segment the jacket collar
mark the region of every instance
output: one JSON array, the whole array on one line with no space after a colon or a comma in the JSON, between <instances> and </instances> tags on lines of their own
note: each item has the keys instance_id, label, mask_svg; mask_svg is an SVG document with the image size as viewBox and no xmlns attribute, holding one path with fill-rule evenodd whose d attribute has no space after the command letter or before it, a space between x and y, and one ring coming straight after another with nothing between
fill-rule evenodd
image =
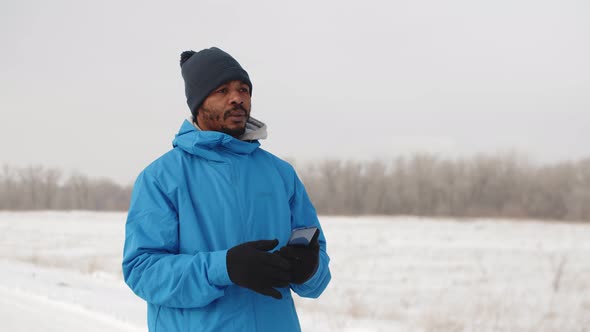
<instances>
[{"instance_id":1,"label":"jacket collar","mask_svg":"<svg viewBox=\"0 0 590 332\"><path fill-rule=\"evenodd\" d=\"M266 139L267 137L267 127L265 123L250 116L246 124L246 129L244 133L237 139L244 141L248 141ZM192 115L186 120L191 123L197 130L202 131L196 123L192 121Z\"/></svg>"},{"instance_id":2,"label":"jacket collar","mask_svg":"<svg viewBox=\"0 0 590 332\"><path fill-rule=\"evenodd\" d=\"M266 138L266 125L258 120L250 118L247 125L246 132L238 139L224 133L213 131L202 131L189 120L185 120L182 125L173 142L173 147L178 147L187 152L193 155L199 156L209 160L220 161L224 160L221 155L222 151L238 154L250 154L256 150L260 145L258 139Z\"/></svg>"}]
</instances>

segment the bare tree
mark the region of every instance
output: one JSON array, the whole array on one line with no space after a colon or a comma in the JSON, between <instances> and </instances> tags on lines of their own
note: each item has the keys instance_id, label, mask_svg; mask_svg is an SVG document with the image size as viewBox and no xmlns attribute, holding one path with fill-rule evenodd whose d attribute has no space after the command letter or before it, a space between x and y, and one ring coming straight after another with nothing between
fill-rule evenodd
<instances>
[{"instance_id":1,"label":"bare tree","mask_svg":"<svg viewBox=\"0 0 590 332\"><path fill-rule=\"evenodd\" d=\"M408 158L402 157L386 162L378 160L368 161L354 161L328 160L307 165L296 164L300 175L317 210L323 214L355 215L368 214L439 216L463 217L468 216L535 218L562 220L581 220L590 221L590 158L574 162L566 162L537 166L521 156L514 154L487 156L482 155L467 159L442 159L434 155L420 154ZM5 165L0 169L0 209L6 210L41 209L54 209L127 210L133 187L119 185L106 178L92 179L80 173L75 173L62 180L62 171L36 166L16 168Z\"/></svg>"}]
</instances>

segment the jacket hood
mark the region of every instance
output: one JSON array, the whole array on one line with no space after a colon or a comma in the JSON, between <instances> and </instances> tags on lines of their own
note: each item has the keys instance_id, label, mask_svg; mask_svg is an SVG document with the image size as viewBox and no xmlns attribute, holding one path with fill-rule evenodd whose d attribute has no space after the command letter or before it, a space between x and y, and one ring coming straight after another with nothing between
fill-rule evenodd
<instances>
[{"instance_id":1,"label":"jacket hood","mask_svg":"<svg viewBox=\"0 0 590 332\"><path fill-rule=\"evenodd\" d=\"M260 121L250 117L247 123L245 133L237 139L227 134L215 131L202 131L189 120L184 120L180 128L173 141L173 147L178 147L190 154L205 158L209 160L222 161L225 159L219 154L224 150L239 154L249 154L253 152L260 146L259 139L263 139L267 137L266 125Z\"/></svg>"}]
</instances>

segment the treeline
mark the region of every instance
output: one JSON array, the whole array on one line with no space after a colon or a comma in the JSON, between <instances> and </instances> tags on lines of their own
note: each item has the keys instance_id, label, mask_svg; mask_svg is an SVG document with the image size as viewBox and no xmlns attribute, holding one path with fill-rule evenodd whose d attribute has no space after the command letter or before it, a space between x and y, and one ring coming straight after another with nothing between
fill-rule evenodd
<instances>
[{"instance_id":1,"label":"treeline","mask_svg":"<svg viewBox=\"0 0 590 332\"><path fill-rule=\"evenodd\" d=\"M452 217L495 217L590 221L590 158L582 160L556 163L548 165L537 165L518 155L507 154L494 156L481 156L459 159L445 159L432 155L418 155L411 157L402 157L389 161L353 161L331 160L296 166L318 213L333 215L406 215ZM67 210L114 210L125 211L128 207L132 187L122 186L108 179L92 179L80 174L74 174L64 178L62 171L37 166L18 168L4 166L0 173L0 210L39 210L44 209Z\"/></svg>"},{"instance_id":2,"label":"treeline","mask_svg":"<svg viewBox=\"0 0 590 332\"><path fill-rule=\"evenodd\" d=\"M304 167L299 171L319 214L358 215L405 215L455 217L495 217L590 221L590 158L574 162L562 162L549 165L534 165L525 158L510 154L494 156L478 156L466 159L442 159L433 155L418 155L406 158L400 157L390 162L378 161L366 162L330 160Z\"/></svg>"},{"instance_id":3,"label":"treeline","mask_svg":"<svg viewBox=\"0 0 590 332\"><path fill-rule=\"evenodd\" d=\"M126 210L128 207L132 188L128 186L122 186L106 178L93 179L79 173L75 173L65 177L63 172L57 169L47 168L40 166L32 166L24 168L17 168L5 165L0 170L0 210L86 210L119 211Z\"/></svg>"}]
</instances>

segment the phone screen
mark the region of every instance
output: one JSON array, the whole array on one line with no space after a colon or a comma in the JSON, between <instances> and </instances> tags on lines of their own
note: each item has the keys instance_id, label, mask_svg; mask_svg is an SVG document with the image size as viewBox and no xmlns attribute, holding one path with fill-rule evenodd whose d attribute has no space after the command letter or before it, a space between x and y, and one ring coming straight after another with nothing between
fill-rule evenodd
<instances>
[{"instance_id":1,"label":"phone screen","mask_svg":"<svg viewBox=\"0 0 590 332\"><path fill-rule=\"evenodd\" d=\"M290 238L287 245L301 245L306 246L310 243L313 238L314 234L319 231L317 227L308 227L304 228L298 228L293 230L291 234Z\"/></svg>"}]
</instances>

